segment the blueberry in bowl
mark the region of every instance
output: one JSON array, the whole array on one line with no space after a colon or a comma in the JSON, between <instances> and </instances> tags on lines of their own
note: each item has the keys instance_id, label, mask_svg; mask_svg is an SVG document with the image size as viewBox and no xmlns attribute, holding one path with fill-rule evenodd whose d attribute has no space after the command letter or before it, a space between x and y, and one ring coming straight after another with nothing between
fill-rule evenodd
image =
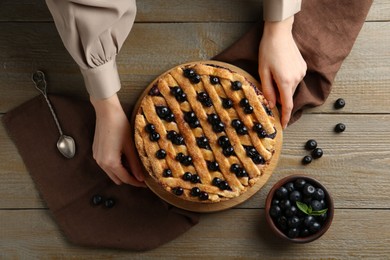
<instances>
[{"instance_id":1,"label":"blueberry in bowl","mask_svg":"<svg viewBox=\"0 0 390 260\"><path fill-rule=\"evenodd\" d=\"M265 206L265 214L267 223L276 235L288 241L298 243L306 243L311 242L321 237L329 228L333 220L334 208L333 200L329 192L324 185L314 178L303 175L290 175L278 181L271 189L266 199Z\"/></svg>"}]
</instances>

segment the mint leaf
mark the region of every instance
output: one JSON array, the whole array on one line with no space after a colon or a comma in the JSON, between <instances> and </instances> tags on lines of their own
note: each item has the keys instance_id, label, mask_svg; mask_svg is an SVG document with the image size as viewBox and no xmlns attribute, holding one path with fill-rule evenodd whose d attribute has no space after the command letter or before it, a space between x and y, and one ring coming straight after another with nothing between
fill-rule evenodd
<instances>
[{"instance_id":1,"label":"mint leaf","mask_svg":"<svg viewBox=\"0 0 390 260\"><path fill-rule=\"evenodd\" d=\"M312 207L302 202L296 201L296 204L299 209L304 213L308 215L317 216L319 216L327 212L328 208L317 211L313 211Z\"/></svg>"},{"instance_id":2,"label":"mint leaf","mask_svg":"<svg viewBox=\"0 0 390 260\"><path fill-rule=\"evenodd\" d=\"M315 216L319 216L327 212L328 208L325 209L317 211L312 211L310 215Z\"/></svg>"},{"instance_id":3,"label":"mint leaf","mask_svg":"<svg viewBox=\"0 0 390 260\"><path fill-rule=\"evenodd\" d=\"M297 201L296 202L297 207L304 213L306 214L310 214L308 212L308 206L304 203Z\"/></svg>"}]
</instances>

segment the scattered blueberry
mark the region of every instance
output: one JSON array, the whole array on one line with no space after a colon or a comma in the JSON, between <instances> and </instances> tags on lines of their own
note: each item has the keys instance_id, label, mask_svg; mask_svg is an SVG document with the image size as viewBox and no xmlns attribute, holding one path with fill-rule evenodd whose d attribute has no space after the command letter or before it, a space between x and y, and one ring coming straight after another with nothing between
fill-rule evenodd
<instances>
[{"instance_id":1,"label":"scattered blueberry","mask_svg":"<svg viewBox=\"0 0 390 260\"><path fill-rule=\"evenodd\" d=\"M116 202L115 201L113 198L107 198L104 202L104 206L107 208L112 208L114 207Z\"/></svg>"},{"instance_id":2,"label":"scattered blueberry","mask_svg":"<svg viewBox=\"0 0 390 260\"><path fill-rule=\"evenodd\" d=\"M345 105L345 100L341 98L339 98L339 100L338 98L334 104L334 108L336 109L340 109L344 107Z\"/></svg>"},{"instance_id":3,"label":"scattered blueberry","mask_svg":"<svg viewBox=\"0 0 390 260\"><path fill-rule=\"evenodd\" d=\"M313 159L317 159L322 157L323 155L323 150L321 148L317 148L312 151L312 155Z\"/></svg>"},{"instance_id":4,"label":"scattered blueberry","mask_svg":"<svg viewBox=\"0 0 390 260\"><path fill-rule=\"evenodd\" d=\"M342 123L338 123L335 127L335 132L340 133L345 131L346 127L346 125Z\"/></svg>"},{"instance_id":5,"label":"scattered blueberry","mask_svg":"<svg viewBox=\"0 0 390 260\"><path fill-rule=\"evenodd\" d=\"M308 150L312 150L316 148L317 148L317 141L313 139L311 139L307 141L305 145L305 148Z\"/></svg>"},{"instance_id":6,"label":"scattered blueberry","mask_svg":"<svg viewBox=\"0 0 390 260\"><path fill-rule=\"evenodd\" d=\"M92 204L96 206L101 204L103 201L103 197L101 195L97 194L96 194L92 196L91 200Z\"/></svg>"},{"instance_id":7,"label":"scattered blueberry","mask_svg":"<svg viewBox=\"0 0 390 260\"><path fill-rule=\"evenodd\" d=\"M302 162L302 163L306 165L306 164L310 164L312 161L312 157L309 155L307 155L303 157Z\"/></svg>"}]
</instances>

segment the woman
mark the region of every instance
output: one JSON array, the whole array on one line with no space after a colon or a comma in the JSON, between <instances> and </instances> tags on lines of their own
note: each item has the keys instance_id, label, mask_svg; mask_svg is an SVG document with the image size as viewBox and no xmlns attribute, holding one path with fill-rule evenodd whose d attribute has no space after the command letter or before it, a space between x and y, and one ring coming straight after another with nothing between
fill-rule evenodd
<instances>
[{"instance_id":1,"label":"woman","mask_svg":"<svg viewBox=\"0 0 390 260\"><path fill-rule=\"evenodd\" d=\"M128 159L133 152L130 146L130 125L119 101L117 93L121 86L115 59L134 22L136 11L135 0L46 0L58 30L66 48L80 67L90 99L96 113L96 125L93 146L93 156L99 165L116 184L126 183L136 186L144 186L141 171L135 171L131 176L122 163L122 155ZM264 30L259 49L259 73L262 84L262 90L272 109L278 101L281 105L281 122L284 129L289 122L293 105L293 95L299 82L303 79L306 72L306 65L296 45L292 35L292 28L294 20L294 14L300 10L301 0L264 0Z\"/></svg>"}]
</instances>

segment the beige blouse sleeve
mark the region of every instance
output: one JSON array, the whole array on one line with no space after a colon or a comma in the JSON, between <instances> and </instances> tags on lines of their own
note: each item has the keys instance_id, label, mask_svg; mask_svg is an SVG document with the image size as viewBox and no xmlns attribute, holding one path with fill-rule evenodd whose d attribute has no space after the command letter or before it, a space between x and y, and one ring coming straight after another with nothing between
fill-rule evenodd
<instances>
[{"instance_id":1,"label":"beige blouse sleeve","mask_svg":"<svg viewBox=\"0 0 390 260\"><path fill-rule=\"evenodd\" d=\"M263 16L265 21L282 21L293 15L297 13L301 10L301 4L302 0L264 0L263 3Z\"/></svg>"},{"instance_id":2,"label":"beige blouse sleeve","mask_svg":"<svg viewBox=\"0 0 390 260\"><path fill-rule=\"evenodd\" d=\"M107 98L115 94L121 87L120 81L115 59L118 53L131 29L134 22L136 11L136 5L135 0L46 0L47 5L53 17L55 24L65 46L73 58L80 67L85 83L87 89L90 95L96 98L101 99Z\"/></svg>"}]
</instances>

